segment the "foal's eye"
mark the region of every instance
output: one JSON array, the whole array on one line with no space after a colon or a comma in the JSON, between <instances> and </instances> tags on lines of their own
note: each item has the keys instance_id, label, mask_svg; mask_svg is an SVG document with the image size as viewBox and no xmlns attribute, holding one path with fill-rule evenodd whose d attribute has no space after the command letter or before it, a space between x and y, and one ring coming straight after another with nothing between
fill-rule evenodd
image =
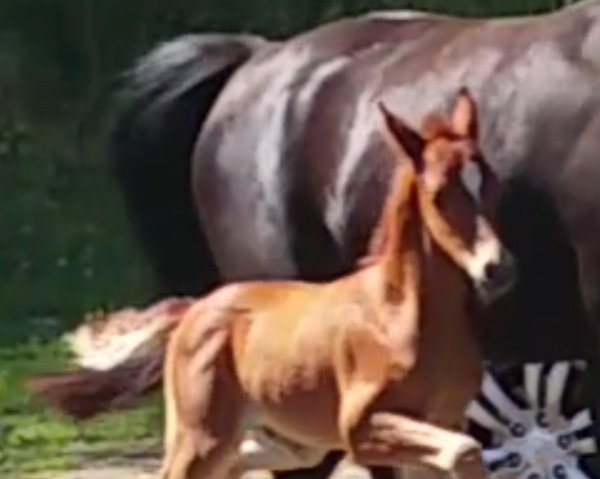
<instances>
[{"instance_id":1,"label":"foal's eye","mask_svg":"<svg viewBox=\"0 0 600 479\"><path fill-rule=\"evenodd\" d=\"M465 187L470 194L478 201L480 200L480 195L482 183L482 175L480 170L478 166L475 162L469 161L462 167L461 172L461 179Z\"/></svg>"}]
</instances>

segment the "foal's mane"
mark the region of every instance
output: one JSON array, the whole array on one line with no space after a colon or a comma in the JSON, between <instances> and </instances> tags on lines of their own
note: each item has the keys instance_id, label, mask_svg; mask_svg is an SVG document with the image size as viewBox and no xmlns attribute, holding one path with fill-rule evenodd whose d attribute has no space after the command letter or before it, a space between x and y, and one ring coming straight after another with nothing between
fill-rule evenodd
<instances>
[{"instance_id":1,"label":"foal's mane","mask_svg":"<svg viewBox=\"0 0 600 479\"><path fill-rule=\"evenodd\" d=\"M377 224L371 237L366 254L358 260L358 266L363 267L371 265L384 255L385 251L389 244L390 237L394 235L402 236L402 232L407 225L409 220L414 213L413 209L416 207L416 202L411 200L415 198L416 184L416 173L412 167L404 169L397 165L391 181L390 189L386 197L384 205Z\"/></svg>"},{"instance_id":2,"label":"foal's mane","mask_svg":"<svg viewBox=\"0 0 600 479\"><path fill-rule=\"evenodd\" d=\"M395 169L380 217L370 239L366 254L359 258L357 264L361 267L366 267L371 265L383 256L388 245L390 236L395 234L402 238L402 231L412 213L410 209L416 204L411 201L417 187L417 177L413 167L404 168L399 166L399 158L393 158L398 164ZM441 115L433 113L429 115L423 120L422 127L419 133L426 142L441 138L454 138L458 137L447 119ZM394 156L406 157L406 153L399 147L396 140L391 140L388 133L387 138Z\"/></svg>"}]
</instances>

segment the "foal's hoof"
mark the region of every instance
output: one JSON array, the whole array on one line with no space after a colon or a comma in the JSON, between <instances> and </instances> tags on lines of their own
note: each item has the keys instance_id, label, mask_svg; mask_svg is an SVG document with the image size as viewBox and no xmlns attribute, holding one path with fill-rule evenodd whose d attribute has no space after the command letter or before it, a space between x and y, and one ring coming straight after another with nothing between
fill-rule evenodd
<instances>
[{"instance_id":1,"label":"foal's hoof","mask_svg":"<svg viewBox=\"0 0 600 479\"><path fill-rule=\"evenodd\" d=\"M371 479L371 476L368 470L352 461L347 457L340 462L334 471L330 479Z\"/></svg>"},{"instance_id":2,"label":"foal's hoof","mask_svg":"<svg viewBox=\"0 0 600 479\"><path fill-rule=\"evenodd\" d=\"M275 477L273 473L267 470L257 470L253 471L249 471L243 474L240 478L241 479L274 479L274 476Z\"/></svg>"}]
</instances>

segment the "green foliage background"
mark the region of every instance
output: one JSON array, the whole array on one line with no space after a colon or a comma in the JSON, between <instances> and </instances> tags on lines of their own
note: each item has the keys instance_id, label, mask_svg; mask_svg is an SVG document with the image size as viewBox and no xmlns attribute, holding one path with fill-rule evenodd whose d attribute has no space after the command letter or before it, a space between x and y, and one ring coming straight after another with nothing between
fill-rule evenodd
<instances>
[{"instance_id":1,"label":"green foliage background","mask_svg":"<svg viewBox=\"0 0 600 479\"><path fill-rule=\"evenodd\" d=\"M21 380L29 374L64 367L66 357L57 338L60 332L80 320L85 311L101 307L110 308L143 302L152 288L149 272L126 223L121 200L107 171L104 133L110 121L109 95L115 76L158 41L189 31L251 31L279 39L343 15L385 8L414 8L467 15L515 15L554 9L568 2L559 0L111 0L0 0L0 477L21 477L22 471L73 465L65 451L76 450L83 443L107 451L147 437L157 438L161 417L156 403L133 413L103 418L84 427L65 421L32 404L24 391Z\"/></svg>"}]
</instances>

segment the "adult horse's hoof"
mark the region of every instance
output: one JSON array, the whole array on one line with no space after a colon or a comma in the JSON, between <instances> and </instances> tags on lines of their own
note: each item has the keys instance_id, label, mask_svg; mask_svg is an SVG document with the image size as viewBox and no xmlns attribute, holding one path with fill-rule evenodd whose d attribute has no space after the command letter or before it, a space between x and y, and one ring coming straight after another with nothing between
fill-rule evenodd
<instances>
[{"instance_id":1,"label":"adult horse's hoof","mask_svg":"<svg viewBox=\"0 0 600 479\"><path fill-rule=\"evenodd\" d=\"M585 365L581 362L532 363L508 368L492 368L485 374L480 398L472 403L467 411L472 433L484 444L484 460L493 479L510 477L516 479L588 479L598 476L598 471L592 471L588 458L597 452L597 445L592 430L592 413L587 407L581 379Z\"/></svg>"}]
</instances>

